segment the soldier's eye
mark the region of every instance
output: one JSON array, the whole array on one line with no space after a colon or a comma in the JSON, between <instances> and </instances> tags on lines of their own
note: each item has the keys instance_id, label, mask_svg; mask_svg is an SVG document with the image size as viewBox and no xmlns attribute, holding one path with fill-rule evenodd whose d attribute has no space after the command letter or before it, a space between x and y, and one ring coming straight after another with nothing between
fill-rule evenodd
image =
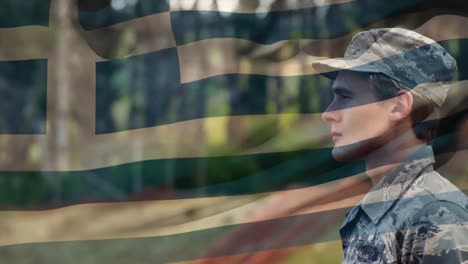
<instances>
[{"instance_id":1,"label":"soldier's eye","mask_svg":"<svg viewBox=\"0 0 468 264\"><path fill-rule=\"evenodd\" d=\"M342 94L336 94L335 97L339 99L345 100L346 99L350 99L351 97L350 95Z\"/></svg>"}]
</instances>

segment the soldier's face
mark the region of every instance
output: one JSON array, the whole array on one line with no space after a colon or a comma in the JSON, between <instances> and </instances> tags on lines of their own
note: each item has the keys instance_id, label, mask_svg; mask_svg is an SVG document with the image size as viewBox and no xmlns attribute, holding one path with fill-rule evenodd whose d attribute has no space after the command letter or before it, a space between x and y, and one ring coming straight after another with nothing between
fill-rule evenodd
<instances>
[{"instance_id":1,"label":"soldier's face","mask_svg":"<svg viewBox=\"0 0 468 264\"><path fill-rule=\"evenodd\" d=\"M332 87L334 95L334 99L322 116L323 120L331 125L331 132L332 138L335 144L332 153L335 159L341 161L347 161L359 159L384 144L386 139L381 137L391 128L392 124L389 115L391 108L386 101L378 101L365 73L359 73L347 71L341 71L334 82Z\"/></svg>"}]
</instances>

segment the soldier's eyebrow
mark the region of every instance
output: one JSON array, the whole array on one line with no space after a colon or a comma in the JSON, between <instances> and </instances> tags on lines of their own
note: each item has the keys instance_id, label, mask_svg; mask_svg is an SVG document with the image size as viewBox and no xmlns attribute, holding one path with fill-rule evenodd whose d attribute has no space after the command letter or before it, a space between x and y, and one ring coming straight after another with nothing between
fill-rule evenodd
<instances>
[{"instance_id":1,"label":"soldier's eyebrow","mask_svg":"<svg viewBox=\"0 0 468 264\"><path fill-rule=\"evenodd\" d=\"M332 90L334 94L341 95L352 95L353 93L352 91L346 88L342 87L332 87Z\"/></svg>"}]
</instances>

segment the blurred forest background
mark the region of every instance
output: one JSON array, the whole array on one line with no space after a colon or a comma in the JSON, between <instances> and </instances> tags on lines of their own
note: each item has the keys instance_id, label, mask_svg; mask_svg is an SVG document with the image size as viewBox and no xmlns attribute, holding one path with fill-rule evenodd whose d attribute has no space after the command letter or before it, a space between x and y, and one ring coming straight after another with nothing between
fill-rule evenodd
<instances>
[{"instance_id":1,"label":"blurred forest background","mask_svg":"<svg viewBox=\"0 0 468 264\"><path fill-rule=\"evenodd\" d=\"M271 215L272 205L281 206L281 202L268 192L315 186L309 200L300 192L282 198L301 197L300 204L290 204L290 208L311 208L317 204L338 201L336 190L362 181L362 177L349 177L362 172L362 164L345 165L334 161L330 154L331 143L326 125L320 120L320 114L331 102L330 80L310 72L310 61L319 58L342 56L352 34L369 28L399 26L416 29L434 38L449 32L459 36L467 25L468 6L462 1L396 1L393 5L401 7L378 17L378 13L391 8L391 1L359 1L359 8L343 4L348 1L331 1L336 7L323 8L327 1L251 0L181 0L177 2L133 0L91 1L27 1L3 0L0 12L0 158L0 205L5 210L47 209L85 203L143 201L183 198L222 197L212 204L192 205L186 200L168 211L163 207L152 207L153 219L147 228L153 230L168 228L234 210L230 220L213 220L222 225L243 214L244 219ZM434 142L441 173L463 190L468 187L468 169L465 164L468 129L466 106L467 87L461 85L450 93L443 110L445 117L441 122L440 137ZM15 226L18 222L50 231L51 237L68 238L78 234L91 216L76 217L63 212L60 223L73 219L74 232L69 224L49 225L47 218L36 222L5 214L4 227L10 230L3 243L25 235ZM280 252L283 261L327 263L340 261L341 245L337 240ZM458 80L462 81L468 78L468 42L463 37L451 37L440 42L459 62ZM163 30L167 26L152 14L168 5L181 11L172 15L172 27L184 27L175 37ZM196 40L205 40L214 34L214 30L223 30L228 35L255 41L221 42L195 48L189 44ZM101 213L117 214L115 223L120 227L139 211L109 210ZM115 231L109 223L104 231L95 233L129 236L143 234L146 230ZM274 12L298 9L308 5L308 13L293 15L285 21ZM274 41L284 34L276 30L292 25L304 26L282 41ZM238 13L231 16L225 12L200 12L195 18L180 10L231 10ZM332 230L341 222L338 216L323 229ZM313 41L307 30L309 23L319 41ZM361 188L342 199L365 193ZM426 25L429 20L441 18L442 23ZM231 21L220 27L216 27L217 21ZM223 200L225 195L245 195L229 199ZM128 24L125 18L141 17ZM258 12L257 17L238 15ZM229 69L223 74L216 74L227 65ZM117 25L109 25L108 21L119 21ZM330 230L316 235L327 236ZM167 47L154 52L154 47ZM45 234L40 239L49 240ZM324 41L334 38L339 41Z\"/></svg>"}]
</instances>

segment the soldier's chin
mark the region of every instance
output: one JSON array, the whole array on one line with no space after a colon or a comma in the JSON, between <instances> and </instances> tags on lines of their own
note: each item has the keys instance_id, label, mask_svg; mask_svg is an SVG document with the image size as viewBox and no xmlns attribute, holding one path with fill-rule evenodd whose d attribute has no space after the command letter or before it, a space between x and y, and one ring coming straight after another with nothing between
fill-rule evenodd
<instances>
[{"instance_id":1,"label":"soldier's chin","mask_svg":"<svg viewBox=\"0 0 468 264\"><path fill-rule=\"evenodd\" d=\"M371 140L365 140L363 141L347 145L334 146L332 150L332 154L335 160L342 162L351 162L357 160L363 159L367 155L373 151L374 151L376 147Z\"/></svg>"}]
</instances>

